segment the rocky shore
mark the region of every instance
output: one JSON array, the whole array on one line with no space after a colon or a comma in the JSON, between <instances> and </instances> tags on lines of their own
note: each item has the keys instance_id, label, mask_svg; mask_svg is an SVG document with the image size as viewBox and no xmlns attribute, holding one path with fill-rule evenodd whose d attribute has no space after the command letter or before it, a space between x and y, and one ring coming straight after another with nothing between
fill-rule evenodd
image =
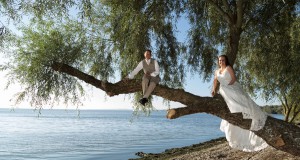
<instances>
[{"instance_id":1,"label":"rocky shore","mask_svg":"<svg viewBox=\"0 0 300 160\"><path fill-rule=\"evenodd\" d=\"M300 160L300 156L295 156L288 153L277 150L272 147L267 147L266 149L256 152L244 152L237 150L231 148L228 144L225 138L214 139L207 142L196 144L189 146L178 148L168 149L161 153L147 153L139 152L135 154L141 157L134 160L213 160L217 159L226 160L237 160L235 159L244 160Z\"/></svg>"}]
</instances>

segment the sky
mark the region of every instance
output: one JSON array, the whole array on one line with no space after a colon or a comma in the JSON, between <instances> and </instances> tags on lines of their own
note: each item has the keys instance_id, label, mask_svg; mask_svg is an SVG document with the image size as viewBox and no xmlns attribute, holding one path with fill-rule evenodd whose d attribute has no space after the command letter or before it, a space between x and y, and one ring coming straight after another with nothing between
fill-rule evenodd
<instances>
[{"instance_id":1,"label":"sky","mask_svg":"<svg viewBox=\"0 0 300 160\"><path fill-rule=\"evenodd\" d=\"M111 110L119 109L133 110L132 100L125 95L120 95L112 97L106 96L104 91L96 88L88 87L84 84L87 96L85 97L86 99L82 101L83 105L77 107L82 110L87 109L113 109ZM1 97L0 102L0 108L34 108L26 101L16 105L11 100L17 92L21 91L22 87L18 84L14 84L7 89L5 89L7 81L6 74L5 72L0 72L0 93ZM205 97L210 96L212 85L212 80L208 83L203 82L199 75L192 76L188 75L186 79L185 87L185 91L196 95ZM181 24L178 28L177 36L179 41L182 42L186 41L187 33L189 26L187 25L187 21L184 17L179 20L178 24ZM160 110L165 110L169 108L168 106L163 103L163 99L154 95L153 103L154 108ZM62 104L52 108L55 109L76 109L76 106L66 106ZM184 105L176 102L171 102L170 108L184 107ZM265 103L262 99L258 99L254 101L259 105L263 106L264 105L272 105L269 103ZM4 55L0 55L0 64L8 60L2 57ZM10 24L10 29L15 27ZM3 19L0 19L3 24ZM43 108L49 108L48 106ZM118 81L117 79L114 81Z\"/></svg>"}]
</instances>

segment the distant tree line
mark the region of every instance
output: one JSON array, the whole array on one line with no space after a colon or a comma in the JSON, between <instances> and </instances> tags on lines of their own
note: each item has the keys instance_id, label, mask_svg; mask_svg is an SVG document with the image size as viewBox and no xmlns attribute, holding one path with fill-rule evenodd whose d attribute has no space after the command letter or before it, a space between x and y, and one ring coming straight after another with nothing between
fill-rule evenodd
<instances>
[{"instance_id":1,"label":"distant tree line","mask_svg":"<svg viewBox=\"0 0 300 160\"><path fill-rule=\"evenodd\" d=\"M267 106L263 106L262 109L264 111L269 114L283 114L284 116L284 113L282 105L265 105ZM293 119L295 119L292 123L298 124L299 126L300 122L300 117L298 114L298 116ZM287 119L290 119L294 117L291 116Z\"/></svg>"},{"instance_id":2,"label":"distant tree line","mask_svg":"<svg viewBox=\"0 0 300 160\"><path fill-rule=\"evenodd\" d=\"M283 114L283 109L281 105L265 105L267 106L263 106L262 109L264 111L268 113L269 114Z\"/></svg>"}]
</instances>

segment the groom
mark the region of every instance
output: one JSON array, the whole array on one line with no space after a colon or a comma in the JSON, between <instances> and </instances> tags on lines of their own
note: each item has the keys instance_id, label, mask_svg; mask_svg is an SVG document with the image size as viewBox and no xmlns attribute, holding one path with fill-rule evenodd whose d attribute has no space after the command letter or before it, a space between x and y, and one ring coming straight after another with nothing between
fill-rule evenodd
<instances>
[{"instance_id":1,"label":"groom","mask_svg":"<svg viewBox=\"0 0 300 160\"><path fill-rule=\"evenodd\" d=\"M151 50L146 50L144 54L145 59L141 61L135 69L127 76L125 78L133 79L136 74L142 69L143 69L144 73L142 80L143 98L138 101L143 105L148 102L148 98L160 80L159 75L159 66L156 60L151 58Z\"/></svg>"}]
</instances>

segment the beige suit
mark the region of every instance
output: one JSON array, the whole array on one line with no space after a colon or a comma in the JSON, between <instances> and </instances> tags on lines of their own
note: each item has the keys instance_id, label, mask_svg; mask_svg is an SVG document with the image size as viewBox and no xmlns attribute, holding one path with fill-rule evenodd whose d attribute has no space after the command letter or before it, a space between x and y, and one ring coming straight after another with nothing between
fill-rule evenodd
<instances>
[{"instance_id":1,"label":"beige suit","mask_svg":"<svg viewBox=\"0 0 300 160\"><path fill-rule=\"evenodd\" d=\"M145 73L151 73L155 72L155 60L153 59L151 59L149 64L147 64L146 60L144 60L142 61L144 74L142 82L143 94L144 95L143 98L148 98L158 83L159 83L160 79L158 75L154 77L150 75L149 76Z\"/></svg>"},{"instance_id":2,"label":"beige suit","mask_svg":"<svg viewBox=\"0 0 300 160\"><path fill-rule=\"evenodd\" d=\"M159 75L159 67L157 61L153 59L147 59L149 60L144 59L146 60L141 61L138 65L128 76L128 78L132 79L142 68L143 70L145 74L144 74L142 82L143 96L144 94L143 98L148 98L156 86L156 84L158 84L160 80ZM150 74L146 74L146 73L148 73Z\"/></svg>"}]
</instances>

